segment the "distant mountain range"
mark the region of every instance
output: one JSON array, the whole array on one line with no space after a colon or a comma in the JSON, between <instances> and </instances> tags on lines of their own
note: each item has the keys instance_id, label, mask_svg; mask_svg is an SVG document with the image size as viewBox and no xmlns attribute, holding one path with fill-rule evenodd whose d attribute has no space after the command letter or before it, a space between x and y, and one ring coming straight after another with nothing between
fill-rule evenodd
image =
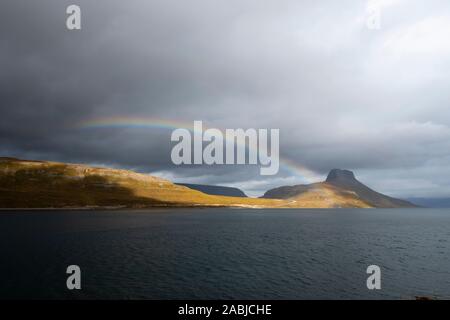
<instances>
[{"instance_id":1,"label":"distant mountain range","mask_svg":"<svg viewBox=\"0 0 450 320\"><path fill-rule=\"evenodd\" d=\"M126 170L92 167L84 165L42 161L22 160L11 158L0 158L0 208L126 208L215 206L258 208L377 208L416 207L408 201L393 198L374 191L358 181L351 171L334 169L329 174L326 181L307 185L287 186L267 191L262 198L249 198L240 190L236 188L191 184L176 184L167 180Z\"/></svg>"},{"instance_id":2,"label":"distant mountain range","mask_svg":"<svg viewBox=\"0 0 450 320\"><path fill-rule=\"evenodd\" d=\"M408 198L407 200L420 206L431 208L450 208L450 198L422 198L416 197L418 198Z\"/></svg>"}]
</instances>

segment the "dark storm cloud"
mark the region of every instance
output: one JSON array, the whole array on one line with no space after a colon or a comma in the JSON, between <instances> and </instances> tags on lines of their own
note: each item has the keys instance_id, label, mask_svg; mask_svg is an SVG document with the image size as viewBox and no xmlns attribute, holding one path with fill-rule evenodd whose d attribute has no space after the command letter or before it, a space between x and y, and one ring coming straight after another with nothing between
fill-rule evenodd
<instances>
[{"instance_id":1,"label":"dark storm cloud","mask_svg":"<svg viewBox=\"0 0 450 320\"><path fill-rule=\"evenodd\" d=\"M441 177L450 174L450 120L448 108L450 94L446 88L450 82L449 5L444 1L429 1L426 6L420 1L382 0L382 23L380 31L366 29L366 2L356 1L192 0L188 2L176 1L76 1L82 10L82 31L68 31L65 27L65 8L74 1L46 1L3 0L0 13L0 153L13 156L110 165L156 173L174 180L202 183L235 185L256 193L273 186L306 182L302 175L294 176L291 169L282 167L277 177L260 177L258 168L245 166L218 166L209 168L175 167L170 162L170 130L123 128L80 128L77 124L87 120L114 116L149 117L187 121L200 120L221 128L280 128L282 157L315 171L319 180L333 167L353 169L364 179L381 190L401 195L450 194L450 183Z\"/></svg>"}]
</instances>

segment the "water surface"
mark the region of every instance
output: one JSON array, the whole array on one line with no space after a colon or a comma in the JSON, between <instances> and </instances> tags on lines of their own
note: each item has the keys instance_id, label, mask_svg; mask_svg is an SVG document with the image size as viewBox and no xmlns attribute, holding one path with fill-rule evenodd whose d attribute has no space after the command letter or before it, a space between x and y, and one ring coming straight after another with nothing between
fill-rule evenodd
<instances>
[{"instance_id":1,"label":"water surface","mask_svg":"<svg viewBox=\"0 0 450 320\"><path fill-rule=\"evenodd\" d=\"M450 298L450 211L446 209L347 209L301 210L295 209L265 210L218 209L155 209L136 211L56 211L0 212L0 298L101 299L351 299L409 299L415 296L430 296L438 298ZM66 267L71 264L80 265L82 272L82 290L70 291L66 289ZM380 266L382 271L382 290L371 291L366 288L366 267L373 264Z\"/></svg>"}]
</instances>

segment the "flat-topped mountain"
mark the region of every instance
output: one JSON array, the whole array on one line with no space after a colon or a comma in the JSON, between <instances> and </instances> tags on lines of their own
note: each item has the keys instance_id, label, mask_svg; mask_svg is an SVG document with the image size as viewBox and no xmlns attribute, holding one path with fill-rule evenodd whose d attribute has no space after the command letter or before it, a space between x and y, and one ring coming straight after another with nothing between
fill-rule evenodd
<instances>
[{"instance_id":1,"label":"flat-topped mountain","mask_svg":"<svg viewBox=\"0 0 450 320\"><path fill-rule=\"evenodd\" d=\"M384 207L388 208L395 207L417 207L410 202L385 195L375 191L358 181L354 176L353 172L346 170L333 169L330 172L326 180L326 182L340 188L352 191L356 193L362 199L366 202L375 207Z\"/></svg>"},{"instance_id":2,"label":"flat-topped mountain","mask_svg":"<svg viewBox=\"0 0 450 320\"><path fill-rule=\"evenodd\" d=\"M200 191L206 194L213 195L229 196L234 197L247 197L245 193L241 190L239 188L211 185L196 184L182 183L176 183L177 185L181 185L195 190Z\"/></svg>"},{"instance_id":3,"label":"flat-topped mountain","mask_svg":"<svg viewBox=\"0 0 450 320\"><path fill-rule=\"evenodd\" d=\"M326 179L326 182L334 183L351 184L356 184L360 182L355 178L354 172L347 170L336 169L332 169L329 173Z\"/></svg>"},{"instance_id":4,"label":"flat-topped mountain","mask_svg":"<svg viewBox=\"0 0 450 320\"><path fill-rule=\"evenodd\" d=\"M337 206L360 206L384 208L413 207L417 206L404 200L393 198L377 192L371 189L357 180L353 172L348 170L332 169L324 182L303 185L287 186L271 189L264 194L263 198L282 199L287 199L296 200L305 203L315 204L325 207L331 203Z\"/></svg>"}]
</instances>

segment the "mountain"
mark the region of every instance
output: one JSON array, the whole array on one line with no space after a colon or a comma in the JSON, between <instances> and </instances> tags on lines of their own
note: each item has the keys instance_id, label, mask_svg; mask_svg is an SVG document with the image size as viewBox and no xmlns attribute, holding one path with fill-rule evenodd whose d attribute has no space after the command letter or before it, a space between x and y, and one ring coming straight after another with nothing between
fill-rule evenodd
<instances>
[{"instance_id":1,"label":"mountain","mask_svg":"<svg viewBox=\"0 0 450 320\"><path fill-rule=\"evenodd\" d=\"M161 207L216 207L220 206L254 208L326 208L349 207L353 208L388 207L414 207L414 205L406 201L388 197L374 191L357 181L352 172L343 170L332 170L325 182L272 189L267 192L262 199L243 197L239 189L219 187L214 190L209 186L201 186L205 192L195 190L199 185L190 188L156 177L127 170L93 167L85 165L42 161L24 160L0 157L0 208L138 208ZM229 196L205 194L213 191L242 196Z\"/></svg>"},{"instance_id":2,"label":"mountain","mask_svg":"<svg viewBox=\"0 0 450 320\"><path fill-rule=\"evenodd\" d=\"M268 191L264 194L263 198L296 200L305 203L309 203L318 205L322 207L332 206L337 207L354 207L354 206L383 208L416 207L413 203L384 195L373 190L360 182L355 178L354 173L348 170L332 169L328 175L325 181L317 183L305 185L288 186L272 189Z\"/></svg>"},{"instance_id":3,"label":"mountain","mask_svg":"<svg viewBox=\"0 0 450 320\"><path fill-rule=\"evenodd\" d=\"M410 201L416 204L424 207L433 208L450 208L450 198L422 198L416 197L418 198L408 198L408 201Z\"/></svg>"},{"instance_id":4,"label":"mountain","mask_svg":"<svg viewBox=\"0 0 450 320\"><path fill-rule=\"evenodd\" d=\"M404 200L391 197L385 195L375 191L371 189L357 180L354 175L352 171L335 169L331 170L326 180L326 182L340 188L352 191L356 193L362 199L366 202L375 207L387 208L404 207L417 207L416 205L410 202Z\"/></svg>"},{"instance_id":5,"label":"mountain","mask_svg":"<svg viewBox=\"0 0 450 320\"><path fill-rule=\"evenodd\" d=\"M178 185L184 186L195 190L200 191L206 194L213 195L217 195L233 197L247 197L245 193L241 190L237 188L231 187L220 186L210 185L195 184L183 183L175 183Z\"/></svg>"},{"instance_id":6,"label":"mountain","mask_svg":"<svg viewBox=\"0 0 450 320\"><path fill-rule=\"evenodd\" d=\"M276 200L267 200L218 196L209 195L183 186L177 185L167 180L126 170L92 167L84 165L42 161L22 160L11 158L0 158L0 208L72 208L125 207L136 208L178 206L225 206L248 207L283 207L287 205L286 201Z\"/></svg>"}]
</instances>

